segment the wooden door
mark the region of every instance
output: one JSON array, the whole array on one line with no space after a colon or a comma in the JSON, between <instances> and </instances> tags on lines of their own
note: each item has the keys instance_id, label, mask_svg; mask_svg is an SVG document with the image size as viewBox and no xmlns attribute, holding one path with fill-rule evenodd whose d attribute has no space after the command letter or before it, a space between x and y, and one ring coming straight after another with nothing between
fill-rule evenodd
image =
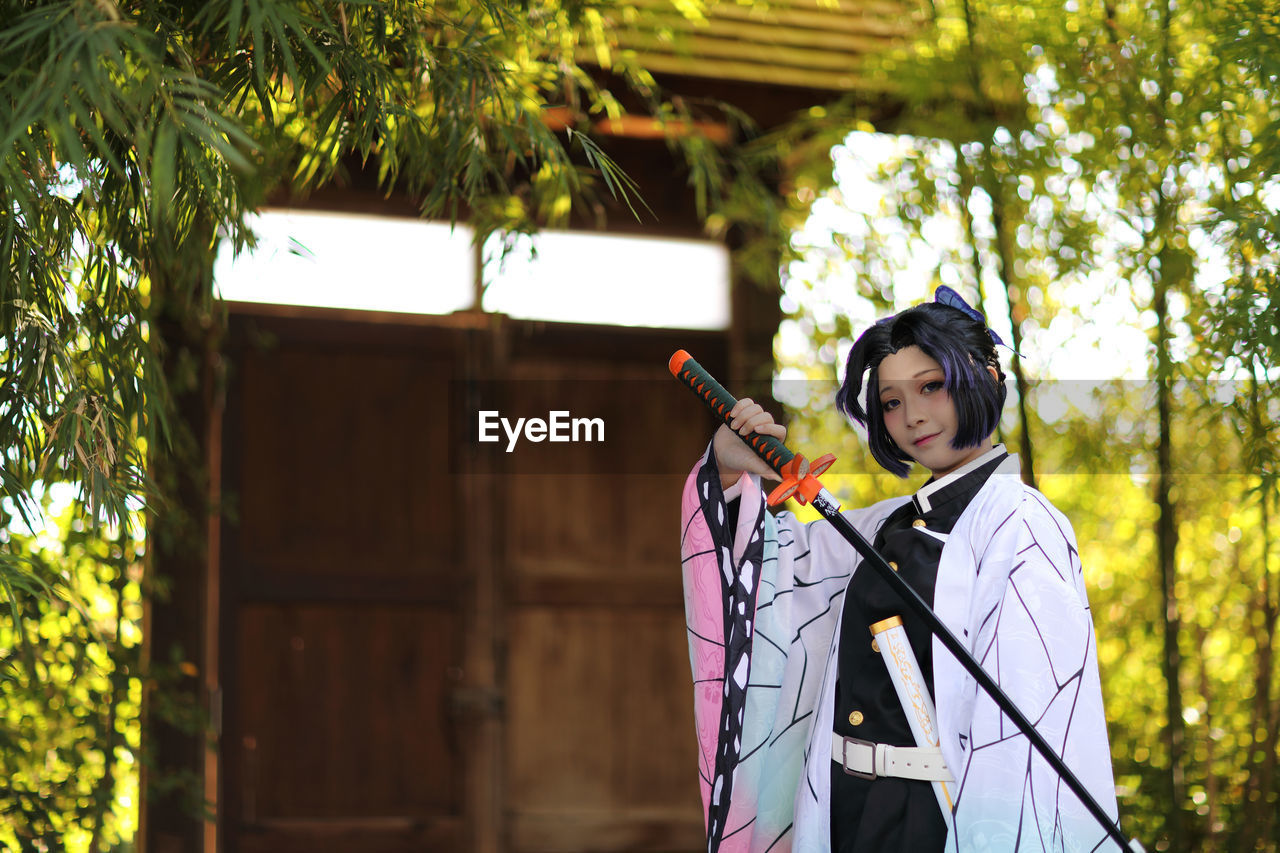
<instances>
[{"instance_id":1,"label":"wooden door","mask_svg":"<svg viewBox=\"0 0 1280 853\"><path fill-rule=\"evenodd\" d=\"M467 848L460 739L449 702L462 676L466 579L462 569L461 509L450 493L448 400L459 346L456 330L318 320L239 316L233 318L231 375L224 435L224 481L230 502L224 546L223 647L224 651L223 824L228 851L454 850Z\"/></svg>"},{"instance_id":2,"label":"wooden door","mask_svg":"<svg viewBox=\"0 0 1280 853\"><path fill-rule=\"evenodd\" d=\"M233 316L222 466L228 519L223 536L221 806L222 848L229 851L693 851L703 847L678 554L678 494L686 472L710 435L709 418L665 373L665 360L676 347L689 346L712 368L725 362L725 336L459 318L375 318L350 312L253 308ZM480 410L537 418L557 410L604 420L604 442L480 443L476 423Z\"/></svg>"},{"instance_id":3,"label":"wooden door","mask_svg":"<svg viewBox=\"0 0 1280 853\"><path fill-rule=\"evenodd\" d=\"M701 850L705 845L696 776L691 684L678 555L679 494L686 474L712 434L708 419L692 395L678 386L666 372L666 361L677 347L699 352L713 370L723 358L723 344L709 336L616 330L593 332L561 328L514 344L507 371L507 408L520 415L559 410L604 420L607 440L599 443L522 446L509 454L505 513L507 589L507 763L511 850L526 853L578 850L609 851Z\"/></svg>"}]
</instances>

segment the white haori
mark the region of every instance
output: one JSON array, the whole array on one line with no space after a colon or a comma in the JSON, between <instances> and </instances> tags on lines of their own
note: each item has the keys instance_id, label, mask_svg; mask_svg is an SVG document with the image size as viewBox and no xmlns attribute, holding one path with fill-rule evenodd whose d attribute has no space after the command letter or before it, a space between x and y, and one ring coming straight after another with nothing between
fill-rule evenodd
<instances>
[{"instance_id":1,"label":"white haori","mask_svg":"<svg viewBox=\"0 0 1280 853\"><path fill-rule=\"evenodd\" d=\"M942 550L934 593L934 609L1059 754L1109 815L1117 812L1091 617L1074 536L1067 520L1037 491L1020 482L1018 457L1010 455L977 493L954 526ZM763 566L759 582L786 596L785 625L773 624L770 633L791 638L780 679L766 690L748 689L748 716L775 720L768 752L797 748L796 725L804 726L804 768L795 795L793 828L770 849L827 852L830 847L830 775L837 655L844 590L861 559L825 520L802 525L791 513L762 514L766 537L777 542L777 558ZM955 806L947 851L1089 851L1108 848L1107 833L936 638L933 642L933 683L941 750L958 783L951 789ZM899 497L847 514L869 540L888 514L908 499ZM744 490L738 532L748 533L763 511L758 480ZM782 756L761 754L758 760L776 763Z\"/></svg>"}]
</instances>

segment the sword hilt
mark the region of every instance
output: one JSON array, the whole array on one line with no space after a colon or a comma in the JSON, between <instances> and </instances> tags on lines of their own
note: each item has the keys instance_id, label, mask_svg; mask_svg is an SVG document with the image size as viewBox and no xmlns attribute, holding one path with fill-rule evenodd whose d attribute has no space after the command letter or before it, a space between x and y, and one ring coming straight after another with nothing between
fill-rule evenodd
<instances>
[{"instance_id":1,"label":"sword hilt","mask_svg":"<svg viewBox=\"0 0 1280 853\"><path fill-rule=\"evenodd\" d=\"M773 506L793 497L802 505L813 499L824 487L816 478L835 462L834 454L826 454L809 464L801 454L794 454L777 438L758 433L740 437L755 453L781 477L782 483L769 494L768 503ZM727 425L731 424L730 412L738 401L725 389L686 350L678 350L669 360L669 369L673 376L692 391Z\"/></svg>"}]
</instances>

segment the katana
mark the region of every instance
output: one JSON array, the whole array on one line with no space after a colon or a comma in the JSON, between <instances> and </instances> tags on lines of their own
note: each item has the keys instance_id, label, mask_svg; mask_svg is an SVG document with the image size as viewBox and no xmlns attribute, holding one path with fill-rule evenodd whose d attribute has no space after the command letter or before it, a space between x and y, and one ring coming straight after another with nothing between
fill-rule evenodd
<instances>
[{"instance_id":1,"label":"katana","mask_svg":"<svg viewBox=\"0 0 1280 853\"><path fill-rule=\"evenodd\" d=\"M793 453L775 437L754 433L740 438L782 478L782 483L769 494L768 502L772 507L792 497L802 504L809 503L823 516L902 599L1017 727L1121 849L1143 853L1144 849L1137 840L1126 840L1121 830L1033 725L916 591L891 568L888 562L852 525L841 513L839 503L817 479L836 459L830 454L819 457L811 466L802 455ZM680 349L669 360L669 370L676 379L695 393L727 426L730 422L730 413L737 401L686 351Z\"/></svg>"}]
</instances>

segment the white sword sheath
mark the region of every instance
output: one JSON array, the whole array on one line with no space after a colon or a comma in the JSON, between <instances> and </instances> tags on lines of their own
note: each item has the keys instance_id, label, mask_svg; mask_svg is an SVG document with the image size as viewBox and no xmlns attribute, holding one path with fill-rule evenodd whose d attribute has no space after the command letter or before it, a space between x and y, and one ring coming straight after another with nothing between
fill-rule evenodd
<instances>
[{"instance_id":1,"label":"white sword sheath","mask_svg":"<svg viewBox=\"0 0 1280 853\"><path fill-rule=\"evenodd\" d=\"M936 712L919 665L906 635L901 617L894 616L871 625L870 630L875 644L884 660L917 746L938 748L940 744L939 730L935 722ZM953 831L953 804L948 781L932 781L932 785L949 833Z\"/></svg>"}]
</instances>

